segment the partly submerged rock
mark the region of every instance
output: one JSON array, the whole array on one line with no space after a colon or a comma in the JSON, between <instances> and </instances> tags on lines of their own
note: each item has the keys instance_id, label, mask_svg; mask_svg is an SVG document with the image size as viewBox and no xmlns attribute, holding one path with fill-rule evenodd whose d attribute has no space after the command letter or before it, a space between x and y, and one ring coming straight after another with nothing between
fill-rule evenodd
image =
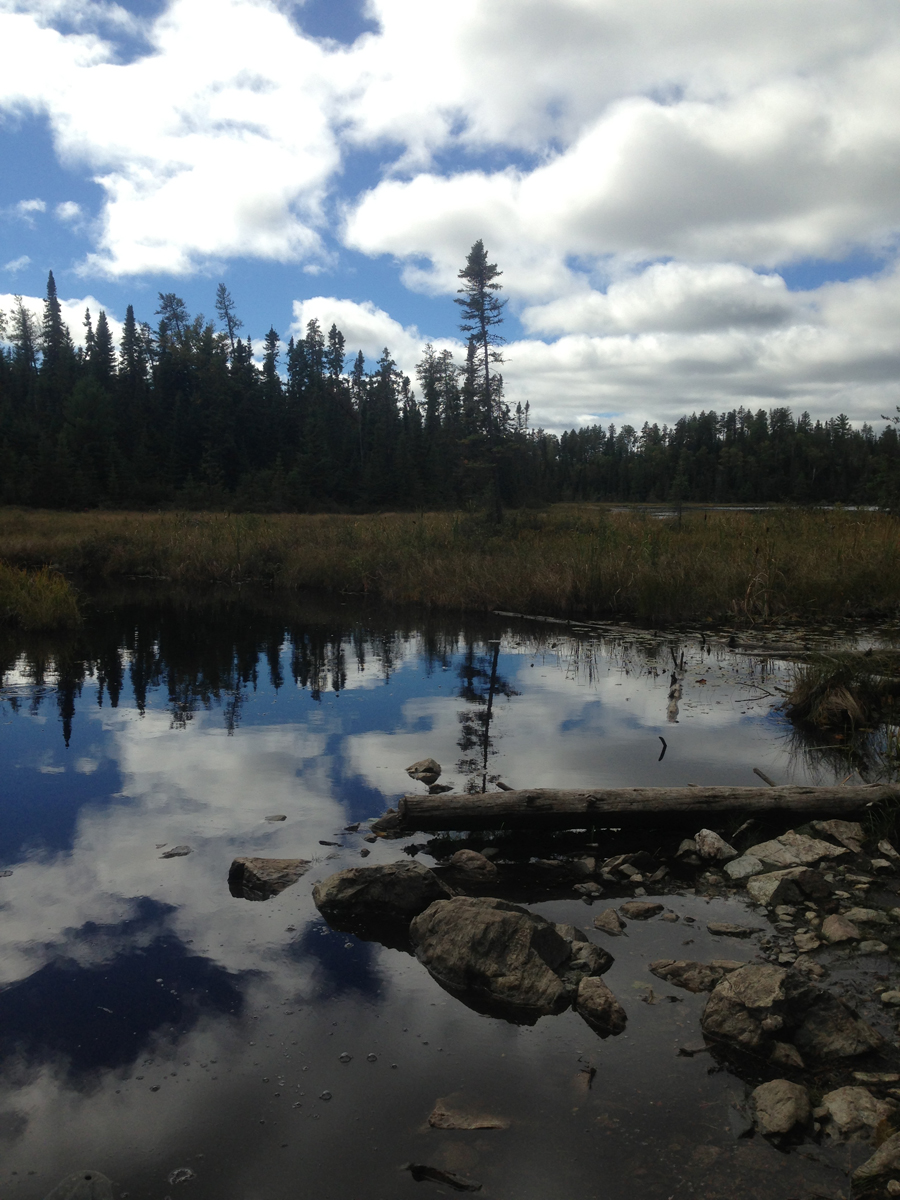
<instances>
[{"instance_id":1,"label":"partly submerged rock","mask_svg":"<svg viewBox=\"0 0 900 1200\"><path fill-rule=\"evenodd\" d=\"M646 920L664 911L664 905L659 903L635 900L626 902L620 906L619 912L631 920Z\"/></svg>"},{"instance_id":2,"label":"partly submerged rock","mask_svg":"<svg viewBox=\"0 0 900 1200\"><path fill-rule=\"evenodd\" d=\"M746 886L748 893L755 902L768 906L772 906L782 903L799 903L804 895L814 898L822 898L830 894L831 889L821 872L809 868L795 867L758 875L748 879Z\"/></svg>"},{"instance_id":3,"label":"partly submerged rock","mask_svg":"<svg viewBox=\"0 0 900 1200\"><path fill-rule=\"evenodd\" d=\"M796 972L772 965L750 964L729 974L716 985L700 1019L704 1035L740 1050L763 1051L778 1042L793 1042L804 1059L830 1060L857 1056L878 1048L882 1043L881 1036L840 1000L810 983Z\"/></svg>"},{"instance_id":4,"label":"partly submerged rock","mask_svg":"<svg viewBox=\"0 0 900 1200\"><path fill-rule=\"evenodd\" d=\"M658 960L649 964L649 971L666 982L683 988L694 993L711 992L726 975L746 964L724 960L707 963L684 960Z\"/></svg>"},{"instance_id":5,"label":"partly submerged rock","mask_svg":"<svg viewBox=\"0 0 900 1200\"><path fill-rule=\"evenodd\" d=\"M297 881L309 868L310 862L302 859L247 857L239 857L234 859L229 870L228 881L229 889L232 896L253 901L264 901L281 892Z\"/></svg>"},{"instance_id":6,"label":"partly submerged rock","mask_svg":"<svg viewBox=\"0 0 900 1200\"><path fill-rule=\"evenodd\" d=\"M613 908L609 908L604 910L593 918L593 925L597 929L613 936L620 936L623 932L625 928L625 923Z\"/></svg>"},{"instance_id":7,"label":"partly submerged rock","mask_svg":"<svg viewBox=\"0 0 900 1200\"><path fill-rule=\"evenodd\" d=\"M811 1113L809 1094L804 1086L785 1079L776 1079L758 1086L751 1095L750 1103L756 1129L765 1136L783 1136L789 1133L797 1126L803 1126L809 1122Z\"/></svg>"},{"instance_id":8,"label":"partly submerged rock","mask_svg":"<svg viewBox=\"0 0 900 1200\"><path fill-rule=\"evenodd\" d=\"M724 870L727 876L734 882L739 882L766 871L766 868L759 859L750 854L745 854L725 864Z\"/></svg>"},{"instance_id":9,"label":"partly submerged rock","mask_svg":"<svg viewBox=\"0 0 900 1200\"><path fill-rule=\"evenodd\" d=\"M433 784L441 774L442 767L434 758L425 758L414 763L405 769L410 778Z\"/></svg>"},{"instance_id":10,"label":"partly submerged rock","mask_svg":"<svg viewBox=\"0 0 900 1200\"><path fill-rule=\"evenodd\" d=\"M587 976L607 969L613 962L611 955L588 942L584 934L572 926L556 925L518 906L498 899L460 896L435 902L411 922L410 935L417 957L440 984L472 1008L521 1023L533 1024L540 1016L561 1012L573 1002L580 982Z\"/></svg>"},{"instance_id":11,"label":"partly submerged rock","mask_svg":"<svg viewBox=\"0 0 900 1200\"><path fill-rule=\"evenodd\" d=\"M189 855L193 852L191 847L187 845L177 845L158 856L162 859L170 859Z\"/></svg>"},{"instance_id":12,"label":"partly submerged rock","mask_svg":"<svg viewBox=\"0 0 900 1200\"><path fill-rule=\"evenodd\" d=\"M92 1170L75 1171L64 1179L46 1196L45 1200L113 1200L113 1189L111 1181L102 1173Z\"/></svg>"},{"instance_id":13,"label":"partly submerged rock","mask_svg":"<svg viewBox=\"0 0 900 1200\"><path fill-rule=\"evenodd\" d=\"M843 915L835 913L826 917L822 923L821 934L825 941L832 944L852 940L859 940L861 936L859 929Z\"/></svg>"},{"instance_id":14,"label":"partly submerged rock","mask_svg":"<svg viewBox=\"0 0 900 1200\"><path fill-rule=\"evenodd\" d=\"M595 1033L602 1038L618 1035L624 1031L627 1021L627 1015L612 992L602 979L595 977L581 979L576 995L575 1008Z\"/></svg>"},{"instance_id":15,"label":"partly submerged rock","mask_svg":"<svg viewBox=\"0 0 900 1200\"><path fill-rule=\"evenodd\" d=\"M710 921L707 925L707 929L709 933L717 936L724 936L742 939L751 937L753 933L758 932L758 927L750 927L731 923Z\"/></svg>"},{"instance_id":16,"label":"partly submerged rock","mask_svg":"<svg viewBox=\"0 0 900 1200\"><path fill-rule=\"evenodd\" d=\"M453 870L464 874L473 879L483 880L494 879L498 873L498 868L485 855L470 849L460 849L453 854L448 864Z\"/></svg>"},{"instance_id":17,"label":"partly submerged rock","mask_svg":"<svg viewBox=\"0 0 900 1200\"><path fill-rule=\"evenodd\" d=\"M390 864L346 869L330 876L313 887L313 899L318 909L327 917L359 917L365 919L392 918L408 920L422 912L435 901L448 898L453 894L430 869L414 861L401 860Z\"/></svg>"},{"instance_id":18,"label":"partly submerged rock","mask_svg":"<svg viewBox=\"0 0 900 1200\"><path fill-rule=\"evenodd\" d=\"M458 1097L452 1096L447 1098L438 1099L428 1119L429 1126L436 1129L457 1130L507 1129L510 1123L507 1119L484 1113L468 1111L460 1102Z\"/></svg>"},{"instance_id":19,"label":"partly submerged rock","mask_svg":"<svg viewBox=\"0 0 900 1200\"><path fill-rule=\"evenodd\" d=\"M414 1180L418 1182L427 1180L445 1184L457 1191L479 1191L482 1187L481 1183L447 1170L430 1166L426 1164L407 1163L401 1169L410 1171Z\"/></svg>"},{"instance_id":20,"label":"partly submerged rock","mask_svg":"<svg viewBox=\"0 0 900 1200\"><path fill-rule=\"evenodd\" d=\"M822 1099L822 1107L827 1110L826 1132L832 1137L844 1141L868 1141L873 1139L879 1126L886 1128L882 1123L895 1124L900 1111L896 1102L875 1097L863 1086L845 1086L827 1093Z\"/></svg>"}]
</instances>

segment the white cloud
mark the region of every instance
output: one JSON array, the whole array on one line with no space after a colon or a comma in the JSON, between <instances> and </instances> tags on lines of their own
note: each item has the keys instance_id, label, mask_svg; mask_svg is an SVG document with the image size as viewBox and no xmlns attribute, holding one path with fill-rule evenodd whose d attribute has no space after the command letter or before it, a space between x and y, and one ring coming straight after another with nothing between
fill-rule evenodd
<instances>
[{"instance_id":1,"label":"white cloud","mask_svg":"<svg viewBox=\"0 0 900 1200\"><path fill-rule=\"evenodd\" d=\"M15 273L25 268L30 265L32 259L27 255L21 255L3 265L2 270Z\"/></svg>"},{"instance_id":2,"label":"white cloud","mask_svg":"<svg viewBox=\"0 0 900 1200\"><path fill-rule=\"evenodd\" d=\"M57 219L66 223L71 223L80 220L83 215L81 207L77 202L71 201L67 201L56 204L54 211Z\"/></svg>"}]
</instances>

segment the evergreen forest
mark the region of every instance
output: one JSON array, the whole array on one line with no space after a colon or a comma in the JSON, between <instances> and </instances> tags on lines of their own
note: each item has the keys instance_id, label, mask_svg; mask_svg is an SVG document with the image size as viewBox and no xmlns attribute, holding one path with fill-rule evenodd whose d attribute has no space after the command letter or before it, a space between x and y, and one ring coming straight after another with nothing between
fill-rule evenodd
<instances>
[{"instance_id":1,"label":"evergreen forest","mask_svg":"<svg viewBox=\"0 0 900 1200\"><path fill-rule=\"evenodd\" d=\"M531 426L527 407L509 405L503 395L498 272L478 242L461 273L462 329L469 342L465 362L427 345L412 380L398 369L387 347L374 364L350 353L341 330L310 321L303 336L282 347L275 329L268 330L260 355L242 330L230 292L219 284L214 322L190 314L177 294L160 293L154 324L139 323L129 305L118 346L103 311L94 325L86 314L83 346L76 347L62 316L52 272L40 322L17 297L12 313L0 314L0 503L49 508L222 508L267 511L342 511L455 508L493 503L514 507L562 500L656 502L895 504L900 464L898 423L855 429L842 413L823 423L784 408L692 413L667 426L594 425L557 435Z\"/></svg>"}]
</instances>

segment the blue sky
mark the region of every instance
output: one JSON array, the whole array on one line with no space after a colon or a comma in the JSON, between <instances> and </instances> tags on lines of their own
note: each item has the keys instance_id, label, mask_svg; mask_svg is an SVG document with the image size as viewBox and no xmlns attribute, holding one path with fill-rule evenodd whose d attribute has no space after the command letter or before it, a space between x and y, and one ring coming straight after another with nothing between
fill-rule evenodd
<instances>
[{"instance_id":1,"label":"blue sky","mask_svg":"<svg viewBox=\"0 0 900 1200\"><path fill-rule=\"evenodd\" d=\"M507 398L530 402L534 422L556 430L597 420L670 421L689 409L784 405L824 418L840 412L875 424L900 401L900 121L900 13L890 0L506 0L105 0L0 0L0 310L18 293L38 308L52 267L76 337L86 305L120 321L130 301L140 319L153 320L158 291L176 291L193 311L212 315L216 284L224 280L254 341L273 325L285 340L314 316L343 328L349 347L375 359L385 344L411 373L426 341L457 348L456 272L479 236L505 274Z\"/></svg>"}]
</instances>

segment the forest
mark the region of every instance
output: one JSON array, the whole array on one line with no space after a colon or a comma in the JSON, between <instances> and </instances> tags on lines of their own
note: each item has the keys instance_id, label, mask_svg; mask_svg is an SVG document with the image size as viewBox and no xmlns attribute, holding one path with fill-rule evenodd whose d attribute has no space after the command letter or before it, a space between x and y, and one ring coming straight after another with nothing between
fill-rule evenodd
<instances>
[{"instance_id":1,"label":"forest","mask_svg":"<svg viewBox=\"0 0 900 1200\"><path fill-rule=\"evenodd\" d=\"M558 434L532 427L528 408L504 401L501 365L497 272L477 242L463 271L462 330L469 344L464 363L427 345L412 380L400 371L387 348L374 364L348 348L341 330L309 321L305 335L284 346L271 328L260 350L242 337L233 299L223 283L216 292L216 321L191 315L175 293L159 293L154 325L138 322L130 305L117 346L104 311L94 323L86 313L83 345L77 346L64 322L52 272L39 322L18 297L10 314L0 314L0 503L43 508L166 508L304 512L338 512L466 508L496 500L508 508L565 500L676 503L833 503L897 505L900 450L896 422L856 429L843 413L823 422L785 408L691 413L670 425L595 425Z\"/></svg>"}]
</instances>

